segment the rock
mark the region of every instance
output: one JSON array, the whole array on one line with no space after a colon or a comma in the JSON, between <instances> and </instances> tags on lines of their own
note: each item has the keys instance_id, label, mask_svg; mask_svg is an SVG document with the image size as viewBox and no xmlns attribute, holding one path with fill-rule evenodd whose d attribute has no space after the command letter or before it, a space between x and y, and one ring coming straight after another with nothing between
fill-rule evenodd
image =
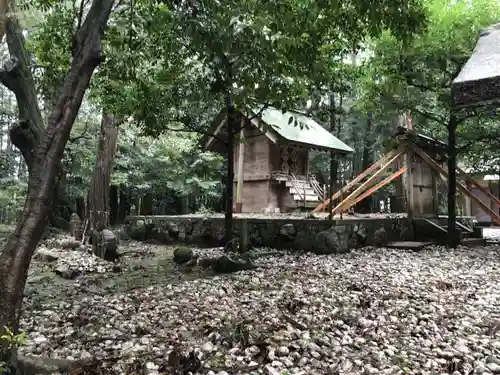
<instances>
[{"instance_id":1,"label":"rock","mask_svg":"<svg viewBox=\"0 0 500 375\"><path fill-rule=\"evenodd\" d=\"M130 239L130 237L127 232L125 228L124 229L123 227L118 230L118 240L121 241L129 241Z\"/></svg>"},{"instance_id":2,"label":"rock","mask_svg":"<svg viewBox=\"0 0 500 375\"><path fill-rule=\"evenodd\" d=\"M296 230L293 224L289 223L288 224L284 224L280 229L280 237L287 241L290 241L294 239L297 233L296 234Z\"/></svg>"},{"instance_id":3,"label":"rock","mask_svg":"<svg viewBox=\"0 0 500 375\"><path fill-rule=\"evenodd\" d=\"M179 247L174 250L174 255L173 259L175 263L179 264L183 264L186 263L192 259L193 259L194 255L193 250L189 248L185 247Z\"/></svg>"},{"instance_id":4,"label":"rock","mask_svg":"<svg viewBox=\"0 0 500 375\"><path fill-rule=\"evenodd\" d=\"M92 236L92 250L93 254L107 261L115 261L118 257L118 251L117 253L118 244L117 239L115 235L110 229L104 229L99 232L95 230Z\"/></svg>"},{"instance_id":5,"label":"rock","mask_svg":"<svg viewBox=\"0 0 500 375\"><path fill-rule=\"evenodd\" d=\"M232 256L226 255L222 255L224 256L219 257L213 266L214 272L219 273L231 273L240 271L245 270L255 269L256 267L249 259L245 259L236 255Z\"/></svg>"},{"instance_id":6,"label":"rock","mask_svg":"<svg viewBox=\"0 0 500 375\"><path fill-rule=\"evenodd\" d=\"M126 230L129 236L133 239L137 241L142 241L146 240L146 225L144 221L145 220L138 220L126 226Z\"/></svg>"},{"instance_id":7,"label":"rock","mask_svg":"<svg viewBox=\"0 0 500 375\"><path fill-rule=\"evenodd\" d=\"M79 240L71 239L67 239L60 242L59 245L62 249L75 249L79 248L82 244Z\"/></svg>"},{"instance_id":8,"label":"rock","mask_svg":"<svg viewBox=\"0 0 500 375\"><path fill-rule=\"evenodd\" d=\"M383 246L387 244L388 242L388 236L386 231L385 228L381 227L374 232L373 237L373 244L376 246Z\"/></svg>"},{"instance_id":9,"label":"rock","mask_svg":"<svg viewBox=\"0 0 500 375\"><path fill-rule=\"evenodd\" d=\"M180 230L178 225L174 223L169 222L166 227L169 234L171 238L176 239L178 239Z\"/></svg>"},{"instance_id":10,"label":"rock","mask_svg":"<svg viewBox=\"0 0 500 375\"><path fill-rule=\"evenodd\" d=\"M493 373L494 374L500 374L500 365L496 363L492 362L486 364L487 369Z\"/></svg>"},{"instance_id":11,"label":"rock","mask_svg":"<svg viewBox=\"0 0 500 375\"><path fill-rule=\"evenodd\" d=\"M202 347L202 350L205 352L211 352L215 350L215 346L210 342L206 342Z\"/></svg>"},{"instance_id":12,"label":"rock","mask_svg":"<svg viewBox=\"0 0 500 375\"><path fill-rule=\"evenodd\" d=\"M351 247L356 248L365 246L367 244L368 234L368 228L363 224L356 224L353 228L353 234L350 239Z\"/></svg>"},{"instance_id":13,"label":"rock","mask_svg":"<svg viewBox=\"0 0 500 375\"><path fill-rule=\"evenodd\" d=\"M68 265L65 265L61 264L54 269L54 272L59 276L65 279L72 280L79 276L81 272L79 270L70 268Z\"/></svg>"},{"instance_id":14,"label":"rock","mask_svg":"<svg viewBox=\"0 0 500 375\"><path fill-rule=\"evenodd\" d=\"M288 347L284 346L282 346L278 348L278 352L279 356L285 356L289 355L290 351Z\"/></svg>"},{"instance_id":15,"label":"rock","mask_svg":"<svg viewBox=\"0 0 500 375\"><path fill-rule=\"evenodd\" d=\"M170 236L169 232L168 227L164 226L165 227L154 227L151 232L151 239L158 241L158 244L170 244L172 243L172 239Z\"/></svg>"},{"instance_id":16,"label":"rock","mask_svg":"<svg viewBox=\"0 0 500 375\"><path fill-rule=\"evenodd\" d=\"M60 254L59 254L54 251L53 251L46 249L40 249L37 253L37 254L36 258L39 259L44 262L50 263L56 261L60 258Z\"/></svg>"},{"instance_id":17,"label":"rock","mask_svg":"<svg viewBox=\"0 0 500 375\"><path fill-rule=\"evenodd\" d=\"M333 226L328 229L324 231L317 233L315 237L315 247L313 252L317 254L345 253L349 251L347 228L344 226Z\"/></svg>"}]
</instances>

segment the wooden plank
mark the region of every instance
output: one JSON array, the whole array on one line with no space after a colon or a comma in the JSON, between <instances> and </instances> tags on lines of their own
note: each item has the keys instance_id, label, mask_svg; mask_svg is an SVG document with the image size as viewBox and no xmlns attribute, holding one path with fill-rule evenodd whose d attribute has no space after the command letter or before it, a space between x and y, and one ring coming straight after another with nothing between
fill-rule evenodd
<instances>
[{"instance_id":1,"label":"wooden plank","mask_svg":"<svg viewBox=\"0 0 500 375\"><path fill-rule=\"evenodd\" d=\"M473 233L474 232L473 229L472 229L465 225L457 221L456 220L456 225L460 228L469 233Z\"/></svg>"},{"instance_id":2,"label":"wooden plank","mask_svg":"<svg viewBox=\"0 0 500 375\"><path fill-rule=\"evenodd\" d=\"M367 197L371 195L395 179L399 177L405 172L406 168L407 167L402 167L396 172L387 177L376 185L364 193L362 194L353 201L346 206L343 207L343 209L348 210L351 206L356 204L358 203ZM332 213L336 213L334 209Z\"/></svg>"},{"instance_id":3,"label":"wooden plank","mask_svg":"<svg viewBox=\"0 0 500 375\"><path fill-rule=\"evenodd\" d=\"M412 166L413 153L412 150L407 150L405 157L405 162L404 166L406 167L406 172L404 180L404 189L406 197L408 218L412 220L415 207L414 192L414 180L411 166Z\"/></svg>"},{"instance_id":4,"label":"wooden plank","mask_svg":"<svg viewBox=\"0 0 500 375\"><path fill-rule=\"evenodd\" d=\"M457 181L457 188L461 191L468 196L477 204L482 208L484 212L488 214L496 224L500 225L500 216L498 215L489 207L477 197L470 191L461 183ZM446 178L448 178L448 172L436 162L421 149L413 144L408 145L425 161L434 169Z\"/></svg>"},{"instance_id":5,"label":"wooden plank","mask_svg":"<svg viewBox=\"0 0 500 375\"><path fill-rule=\"evenodd\" d=\"M389 159L395 155L399 150L392 150L381 158L379 160L364 171L338 191L332 196L331 200L335 200L352 188L356 184L362 181L367 176L375 171ZM321 211L324 207L328 205L331 199L327 199L313 210L313 212L317 212Z\"/></svg>"},{"instance_id":6,"label":"wooden plank","mask_svg":"<svg viewBox=\"0 0 500 375\"><path fill-rule=\"evenodd\" d=\"M475 180L471 177L464 171L461 168L457 167L456 169L459 174L459 176L463 178L467 183L474 186L480 190L485 194L498 205L500 206L500 200L496 197L487 189L482 186Z\"/></svg>"},{"instance_id":7,"label":"wooden plank","mask_svg":"<svg viewBox=\"0 0 500 375\"><path fill-rule=\"evenodd\" d=\"M425 223L426 222L435 228L444 233L448 233L448 230L441 226L431 220L427 219L424 219Z\"/></svg>"},{"instance_id":8,"label":"wooden plank","mask_svg":"<svg viewBox=\"0 0 500 375\"><path fill-rule=\"evenodd\" d=\"M336 212L340 209L344 210L346 205L348 205L350 201L356 199L358 195L362 194L386 169L404 153L398 149L397 153L393 156L377 171L362 184L349 195L346 199L342 201L334 208L332 212Z\"/></svg>"},{"instance_id":9,"label":"wooden plank","mask_svg":"<svg viewBox=\"0 0 500 375\"><path fill-rule=\"evenodd\" d=\"M392 242L387 244L386 247L389 248L405 249L414 250L419 250L427 246L436 244L433 242L429 242L407 241L398 241L396 242Z\"/></svg>"}]
</instances>

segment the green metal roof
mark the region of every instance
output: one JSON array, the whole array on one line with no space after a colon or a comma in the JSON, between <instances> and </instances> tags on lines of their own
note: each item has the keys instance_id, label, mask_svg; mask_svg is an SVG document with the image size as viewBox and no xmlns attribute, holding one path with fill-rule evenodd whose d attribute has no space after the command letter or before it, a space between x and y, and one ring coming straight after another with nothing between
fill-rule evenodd
<instances>
[{"instance_id":1,"label":"green metal roof","mask_svg":"<svg viewBox=\"0 0 500 375\"><path fill-rule=\"evenodd\" d=\"M354 150L330 133L314 120L306 115L295 112L283 112L277 109L268 107L262 111L260 107L253 110L254 114L258 114L262 112L261 117L262 121L268 125L283 138L291 142L298 143L318 148L338 151L344 153L349 153L354 152ZM293 117L302 127L295 125L295 121L290 123L290 117Z\"/></svg>"}]
</instances>

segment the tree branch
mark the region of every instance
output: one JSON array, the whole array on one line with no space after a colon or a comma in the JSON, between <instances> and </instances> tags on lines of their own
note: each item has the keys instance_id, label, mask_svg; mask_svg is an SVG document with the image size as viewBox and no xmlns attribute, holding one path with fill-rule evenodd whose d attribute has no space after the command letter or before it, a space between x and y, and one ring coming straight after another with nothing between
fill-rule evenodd
<instances>
[{"instance_id":1,"label":"tree branch","mask_svg":"<svg viewBox=\"0 0 500 375\"><path fill-rule=\"evenodd\" d=\"M85 136L88 130L89 121L85 122L84 128L82 132L79 136L74 137L70 137L68 141L68 142L73 143L77 142L79 140L84 138L87 139L89 138Z\"/></svg>"},{"instance_id":2,"label":"tree branch","mask_svg":"<svg viewBox=\"0 0 500 375\"><path fill-rule=\"evenodd\" d=\"M406 108L411 110L424 117L428 118L428 119L443 125L446 126L448 125L448 121L447 121L444 119L437 116L431 114L425 111L420 110L417 108L412 108Z\"/></svg>"}]
</instances>

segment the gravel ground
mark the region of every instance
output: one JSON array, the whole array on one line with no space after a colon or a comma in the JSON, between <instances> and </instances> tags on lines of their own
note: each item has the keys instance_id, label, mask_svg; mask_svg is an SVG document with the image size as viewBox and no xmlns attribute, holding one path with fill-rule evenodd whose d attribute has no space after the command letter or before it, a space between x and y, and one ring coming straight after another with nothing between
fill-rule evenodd
<instances>
[{"instance_id":1,"label":"gravel ground","mask_svg":"<svg viewBox=\"0 0 500 375\"><path fill-rule=\"evenodd\" d=\"M500 273L498 247L449 251L435 247L419 252L379 249L367 249L340 256L294 255L265 256L256 260L259 269L231 275L171 281L120 292L87 292L82 281L76 281L62 294L54 290L50 299L34 293L27 298L21 325L29 337L29 345L22 349L22 353L73 359L97 357L116 374L172 374L164 370L171 364L172 353L191 352L200 359L202 368L192 374L311 374L479 374L500 373ZM143 271L146 286L150 275ZM125 269L120 277L128 276Z\"/></svg>"}]
</instances>

